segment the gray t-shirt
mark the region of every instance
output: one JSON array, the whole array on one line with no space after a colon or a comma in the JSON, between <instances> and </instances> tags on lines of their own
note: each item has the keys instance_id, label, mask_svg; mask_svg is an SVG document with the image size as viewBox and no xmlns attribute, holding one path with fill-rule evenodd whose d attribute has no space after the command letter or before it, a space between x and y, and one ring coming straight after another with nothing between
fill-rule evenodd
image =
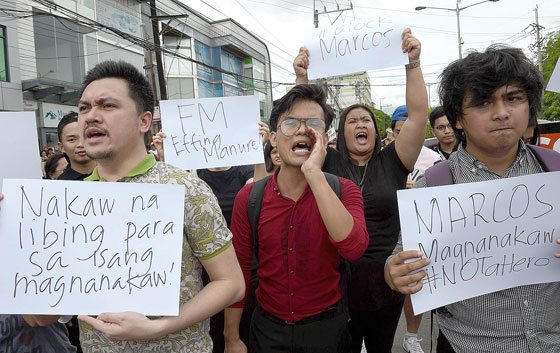
<instances>
[{"instance_id":1,"label":"gray t-shirt","mask_svg":"<svg viewBox=\"0 0 560 353\"><path fill-rule=\"evenodd\" d=\"M12 315L0 314L0 353L76 353L76 348L69 343L66 327L62 324L57 322L46 327L31 327L26 323L21 315Z\"/></svg>"}]
</instances>

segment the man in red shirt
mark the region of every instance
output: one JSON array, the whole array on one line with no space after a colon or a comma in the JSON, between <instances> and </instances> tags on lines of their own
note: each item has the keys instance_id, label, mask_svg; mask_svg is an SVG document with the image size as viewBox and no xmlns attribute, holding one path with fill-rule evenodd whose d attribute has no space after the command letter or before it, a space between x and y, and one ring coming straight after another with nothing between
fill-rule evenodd
<instances>
[{"instance_id":1,"label":"man in red shirt","mask_svg":"<svg viewBox=\"0 0 560 353\"><path fill-rule=\"evenodd\" d=\"M326 105L323 91L317 85L298 85L280 100L271 113L270 124L271 131L270 140L279 152L282 164L266 185L263 195L261 212L258 227L258 271L259 285L256 291L258 306L253 316L250 331L250 352L280 352L347 352L349 348L348 315L342 308L339 266L340 256L350 260L359 258L365 252L369 237L365 225L362 196L356 184L340 177L341 199L333 191L321 169L326 155L327 137L326 132L334 116L331 109ZM253 252L253 238L247 214L247 204L252 184L248 184L240 191L234 204L231 229L234 236L233 242L247 285L249 281ZM224 333L227 353L247 352L247 347L239 338L239 324L244 300L226 309Z\"/></svg>"}]
</instances>

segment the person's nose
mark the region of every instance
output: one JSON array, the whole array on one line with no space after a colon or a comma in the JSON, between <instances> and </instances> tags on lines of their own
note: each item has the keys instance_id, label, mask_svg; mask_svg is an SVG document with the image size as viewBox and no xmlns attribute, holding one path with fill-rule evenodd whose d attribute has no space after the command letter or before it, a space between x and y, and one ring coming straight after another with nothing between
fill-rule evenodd
<instances>
[{"instance_id":1,"label":"person's nose","mask_svg":"<svg viewBox=\"0 0 560 353\"><path fill-rule=\"evenodd\" d=\"M508 106L505 101L501 100L502 99L497 99L495 103L494 101L493 108L493 119L500 120L507 119L509 116L509 111Z\"/></svg>"}]
</instances>

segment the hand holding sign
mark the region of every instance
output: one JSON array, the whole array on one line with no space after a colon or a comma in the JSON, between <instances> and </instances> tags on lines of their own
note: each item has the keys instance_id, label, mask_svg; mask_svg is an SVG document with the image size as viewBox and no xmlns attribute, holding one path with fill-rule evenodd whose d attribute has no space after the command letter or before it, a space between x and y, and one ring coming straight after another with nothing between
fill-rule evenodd
<instances>
[{"instance_id":1,"label":"hand holding sign","mask_svg":"<svg viewBox=\"0 0 560 353\"><path fill-rule=\"evenodd\" d=\"M184 213L182 208L185 188L181 185L144 184L140 193L136 183L89 183L85 189L82 182L17 179L6 179L3 186L5 195L0 212L0 265L4 270L0 275L0 312L12 314L96 314L106 311L128 310L142 312L147 315L177 315L179 298Z\"/></svg>"},{"instance_id":2,"label":"hand holding sign","mask_svg":"<svg viewBox=\"0 0 560 353\"><path fill-rule=\"evenodd\" d=\"M421 48L421 44L419 40L413 36L410 28L406 28L402 34L402 41L401 45L404 53L408 53L409 62L414 62L420 59Z\"/></svg>"},{"instance_id":3,"label":"hand holding sign","mask_svg":"<svg viewBox=\"0 0 560 353\"><path fill-rule=\"evenodd\" d=\"M90 325L94 328L104 333L107 338L118 341L147 341L156 339L163 336L160 328L164 318L156 320L152 320L141 314L134 312L125 312L121 313L102 313L95 318L90 316L78 316L79 320Z\"/></svg>"},{"instance_id":4,"label":"hand holding sign","mask_svg":"<svg viewBox=\"0 0 560 353\"><path fill-rule=\"evenodd\" d=\"M482 182L407 190L401 190L397 192L404 250L418 250L424 259L430 259L430 263L424 269L428 275L422 277L423 284L411 298L416 314L445 305L492 292L523 285L554 282L560 280L560 261L555 257L560 257L557 251L560 204L553 195L557 195L560 172L551 172ZM421 268L399 262L398 257L388 262L386 271L394 271L389 277L397 291L406 292L405 285L419 279L405 273Z\"/></svg>"},{"instance_id":5,"label":"hand holding sign","mask_svg":"<svg viewBox=\"0 0 560 353\"><path fill-rule=\"evenodd\" d=\"M310 54L308 49L304 47L301 47L298 54L294 60L293 65L294 71L296 75L296 84L304 84L308 83L308 73L307 73L309 66L309 58Z\"/></svg>"},{"instance_id":6,"label":"hand holding sign","mask_svg":"<svg viewBox=\"0 0 560 353\"><path fill-rule=\"evenodd\" d=\"M415 250L401 251L396 255L388 259L385 269L385 278L387 283L391 289L398 291L403 294L412 294L421 290L423 285L422 279L426 276L426 271L421 269L429 264L430 260L425 258L421 259L419 258L422 256L421 252Z\"/></svg>"}]
</instances>

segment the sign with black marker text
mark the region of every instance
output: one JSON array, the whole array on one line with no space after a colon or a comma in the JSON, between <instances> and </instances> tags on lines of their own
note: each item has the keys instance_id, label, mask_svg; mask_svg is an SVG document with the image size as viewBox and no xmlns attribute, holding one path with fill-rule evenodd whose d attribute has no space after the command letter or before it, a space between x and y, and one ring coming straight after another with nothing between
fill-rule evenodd
<instances>
[{"instance_id":1,"label":"sign with black marker text","mask_svg":"<svg viewBox=\"0 0 560 353\"><path fill-rule=\"evenodd\" d=\"M401 37L404 26L400 25L394 25L384 18L375 18L370 20L354 21L348 21L339 25L330 27L310 30L305 33L304 45L310 52L308 75L309 80L320 78L384 68L399 66L408 63L408 56L401 51Z\"/></svg>"},{"instance_id":2,"label":"sign with black marker text","mask_svg":"<svg viewBox=\"0 0 560 353\"><path fill-rule=\"evenodd\" d=\"M167 137L164 142L165 160L174 166L188 170L264 163L263 149L258 129L258 122L260 118L258 96L234 96L232 97L222 97L160 101L162 128Z\"/></svg>"},{"instance_id":3,"label":"sign with black marker text","mask_svg":"<svg viewBox=\"0 0 560 353\"><path fill-rule=\"evenodd\" d=\"M0 191L2 188L2 180L6 178L26 178L41 179L42 174L41 167L40 150L38 144L37 129L35 113L30 111L28 112L0 112L0 124L6 132L3 137L2 142L8 149L0 154Z\"/></svg>"},{"instance_id":4,"label":"sign with black marker text","mask_svg":"<svg viewBox=\"0 0 560 353\"><path fill-rule=\"evenodd\" d=\"M68 315L81 314L94 315L103 312L135 311L148 315L174 316L178 314L179 303L184 211L184 185L177 185L6 179L3 186L4 199L0 206L0 302L0 312L8 314L55 314Z\"/></svg>"},{"instance_id":5,"label":"sign with black marker text","mask_svg":"<svg viewBox=\"0 0 560 353\"><path fill-rule=\"evenodd\" d=\"M556 238L560 236L560 172L554 172L482 182L397 191L403 243L404 250L420 250L425 258L429 258L432 262L425 268L427 275L424 279L422 290L412 296L413 309L416 314L462 300L508 288L524 285L560 281L560 259L554 257L554 253L560 250L560 246L556 244Z\"/></svg>"}]
</instances>

